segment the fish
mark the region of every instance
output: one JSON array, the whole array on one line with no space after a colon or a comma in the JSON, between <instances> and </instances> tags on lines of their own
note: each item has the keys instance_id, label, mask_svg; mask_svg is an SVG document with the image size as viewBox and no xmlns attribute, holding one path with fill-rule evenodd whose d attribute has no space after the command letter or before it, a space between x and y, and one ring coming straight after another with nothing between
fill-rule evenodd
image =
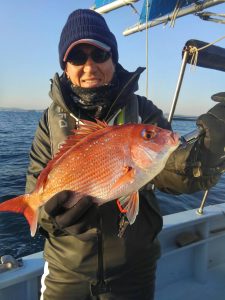
<instances>
[{"instance_id":1,"label":"fish","mask_svg":"<svg viewBox=\"0 0 225 300\"><path fill-rule=\"evenodd\" d=\"M151 124L134 124L114 125L110 126L105 122L97 120L94 122L82 120L78 129L74 130L65 141L59 151L55 156L46 166L40 174L33 192L15 197L0 204L0 212L6 211L24 214L30 226L31 236L35 235L37 227L38 215L38 209L56 194L64 190L71 190L75 192L74 198L65 204L65 208L69 208L73 206L85 196L91 196L94 202L99 206L109 201L117 200L118 205L126 214L129 223L133 225L139 210L139 198L138 193L139 189L149 182L162 171L170 155L179 145L179 135L169 130L160 128Z\"/></svg>"}]
</instances>

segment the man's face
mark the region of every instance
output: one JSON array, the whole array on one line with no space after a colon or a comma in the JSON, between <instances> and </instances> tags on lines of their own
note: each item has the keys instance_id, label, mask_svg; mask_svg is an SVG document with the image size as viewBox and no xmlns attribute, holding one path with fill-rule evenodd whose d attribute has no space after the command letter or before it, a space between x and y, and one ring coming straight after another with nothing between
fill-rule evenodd
<instances>
[{"instance_id":1,"label":"man's face","mask_svg":"<svg viewBox=\"0 0 225 300\"><path fill-rule=\"evenodd\" d=\"M114 63L113 63L111 55L106 52L105 61L103 62L98 62L100 56L100 61L102 61L101 57L104 57L104 53L100 53L97 51L104 51L93 46L85 44L81 44L73 49L69 55L66 63L65 72L67 76L71 81L74 85L85 88L93 88L102 86L111 82L115 69ZM97 62L95 62L95 57L97 57ZM77 65L77 60L78 58L79 65ZM93 54L93 58L89 55ZM87 60L84 62L82 61ZM85 56L88 55L88 57Z\"/></svg>"}]
</instances>

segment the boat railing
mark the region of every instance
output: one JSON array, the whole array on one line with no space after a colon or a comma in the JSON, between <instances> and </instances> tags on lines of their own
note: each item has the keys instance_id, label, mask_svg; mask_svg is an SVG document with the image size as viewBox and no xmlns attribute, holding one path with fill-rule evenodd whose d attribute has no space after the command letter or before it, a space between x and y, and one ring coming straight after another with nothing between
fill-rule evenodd
<instances>
[{"instance_id":1,"label":"boat railing","mask_svg":"<svg viewBox=\"0 0 225 300\"><path fill-rule=\"evenodd\" d=\"M42 256L42 252L40 252L24 257L22 261L23 262L22 266L18 267L19 268L12 269L0 274L0 299L5 300L37 300L41 298L39 293L40 289L40 280L43 270L44 262Z\"/></svg>"}]
</instances>

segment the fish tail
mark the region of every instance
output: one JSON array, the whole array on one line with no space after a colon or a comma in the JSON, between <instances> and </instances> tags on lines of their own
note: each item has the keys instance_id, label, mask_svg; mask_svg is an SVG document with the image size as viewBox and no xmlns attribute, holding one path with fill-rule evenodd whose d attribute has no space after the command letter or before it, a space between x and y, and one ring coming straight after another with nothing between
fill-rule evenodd
<instances>
[{"instance_id":1,"label":"fish tail","mask_svg":"<svg viewBox=\"0 0 225 300\"><path fill-rule=\"evenodd\" d=\"M26 195L21 195L12 199L6 201L0 204L0 212L11 212L20 213L24 215L28 222L30 226L31 236L34 236L37 228L37 224L38 212L37 208L32 207L28 204L34 202L32 201L36 194L24 194Z\"/></svg>"}]
</instances>

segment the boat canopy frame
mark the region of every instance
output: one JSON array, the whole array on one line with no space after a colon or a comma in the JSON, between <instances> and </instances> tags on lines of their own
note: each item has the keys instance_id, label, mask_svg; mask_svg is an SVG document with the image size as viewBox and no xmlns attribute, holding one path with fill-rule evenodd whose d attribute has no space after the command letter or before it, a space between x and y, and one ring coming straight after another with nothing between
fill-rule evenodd
<instances>
[{"instance_id":1,"label":"boat canopy frame","mask_svg":"<svg viewBox=\"0 0 225 300\"><path fill-rule=\"evenodd\" d=\"M193 55L197 54L197 59L194 66L197 66L209 69L217 70L225 72L225 48L224 48L205 42L199 40L191 39L186 42L184 47L182 51L182 62L178 79L170 111L168 121L171 122L175 111L179 95L186 67L187 64L191 64L193 61Z\"/></svg>"},{"instance_id":2,"label":"boat canopy frame","mask_svg":"<svg viewBox=\"0 0 225 300\"><path fill-rule=\"evenodd\" d=\"M173 118L177 103L186 67L187 63L191 64L195 61L195 66L203 67L204 68L216 70L220 71L225 72L225 48L220 47L212 44L197 40L192 39L187 41L182 51L182 57L183 57L179 75L171 107L170 112L167 120L171 123ZM201 129L197 129L187 134L188 138L184 136L183 139L184 141L193 143L198 139L204 134ZM205 190L200 206L197 210L197 214L202 215L204 206L208 196L209 190ZM225 97L216 97L214 95L211 97L213 101L220 102L225 104ZM196 172L196 177L200 176L200 172ZM194 55L196 55L196 59L192 59ZM221 93L218 94L221 95Z\"/></svg>"}]
</instances>

